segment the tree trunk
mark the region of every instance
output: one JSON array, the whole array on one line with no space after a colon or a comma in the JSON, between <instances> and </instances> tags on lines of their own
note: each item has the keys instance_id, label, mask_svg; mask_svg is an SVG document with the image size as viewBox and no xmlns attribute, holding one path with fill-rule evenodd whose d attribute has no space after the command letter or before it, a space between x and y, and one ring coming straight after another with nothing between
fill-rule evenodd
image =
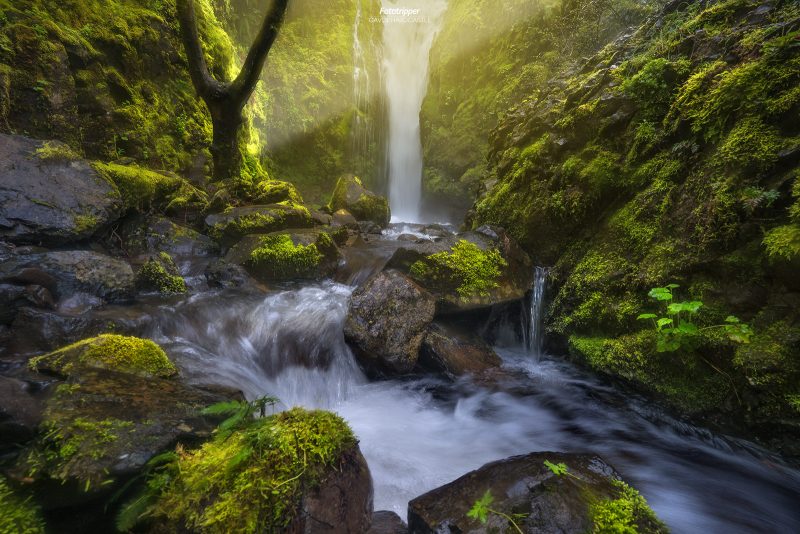
<instances>
[{"instance_id":1,"label":"tree trunk","mask_svg":"<svg viewBox=\"0 0 800 534\"><path fill-rule=\"evenodd\" d=\"M239 131L243 122L242 110L233 103L224 104L220 103L209 105L212 120L213 134L212 144L210 148L213 160L213 179L218 182L222 181L229 182L238 178L241 170L242 157L239 145Z\"/></svg>"}]
</instances>

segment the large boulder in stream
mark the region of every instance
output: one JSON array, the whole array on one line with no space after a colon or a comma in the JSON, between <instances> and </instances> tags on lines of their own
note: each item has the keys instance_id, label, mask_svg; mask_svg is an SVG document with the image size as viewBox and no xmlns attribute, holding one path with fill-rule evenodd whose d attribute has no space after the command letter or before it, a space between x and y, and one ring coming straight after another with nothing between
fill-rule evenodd
<instances>
[{"instance_id":1,"label":"large boulder in stream","mask_svg":"<svg viewBox=\"0 0 800 534\"><path fill-rule=\"evenodd\" d=\"M340 177L333 192L329 206L331 213L336 213L342 210L347 210L357 221L369 221L383 228L389 225L390 217L390 209L387 199L366 189L360 179L354 175L348 174Z\"/></svg>"},{"instance_id":2,"label":"large boulder in stream","mask_svg":"<svg viewBox=\"0 0 800 534\"><path fill-rule=\"evenodd\" d=\"M336 270L340 256L339 250L330 234L322 229L294 229L262 235L248 235L231 248L224 260L229 264L241 265L255 278L263 282L302 279L319 279L329 276Z\"/></svg>"},{"instance_id":3,"label":"large boulder in stream","mask_svg":"<svg viewBox=\"0 0 800 534\"><path fill-rule=\"evenodd\" d=\"M439 323L434 323L429 326L422 343L419 361L420 366L443 373L452 378L468 374L478 374L489 369L499 367L502 363L501 357L476 334L457 329L452 326Z\"/></svg>"},{"instance_id":4,"label":"large boulder in stream","mask_svg":"<svg viewBox=\"0 0 800 534\"><path fill-rule=\"evenodd\" d=\"M666 533L667 529L657 518L637 491L622 481L614 469L597 456L548 452L538 452L489 463L449 483L412 500L408 508L409 532L416 534L510 532L514 529L507 518L512 517L519 529L526 534L543 533L616 532ZM487 522L468 514L474 505Z\"/></svg>"},{"instance_id":5,"label":"large boulder in stream","mask_svg":"<svg viewBox=\"0 0 800 534\"><path fill-rule=\"evenodd\" d=\"M462 312L523 299L533 283L533 266L529 257L503 229L485 226L474 231L465 232L431 241L405 244L397 250L387 263L387 268L400 270L407 273L417 282L436 296L438 309L442 313Z\"/></svg>"},{"instance_id":6,"label":"large boulder in stream","mask_svg":"<svg viewBox=\"0 0 800 534\"><path fill-rule=\"evenodd\" d=\"M118 218L122 209L122 201L118 189L94 170L90 164L75 154L64 144L53 141L43 142L20 136L0 134L0 237L16 244L35 244L49 246L57 246L88 238Z\"/></svg>"},{"instance_id":7,"label":"large boulder in stream","mask_svg":"<svg viewBox=\"0 0 800 534\"><path fill-rule=\"evenodd\" d=\"M94 501L108 494L142 470L152 457L172 449L179 443L194 445L209 437L218 419L210 420L200 414L201 409L231 397L185 385L176 378L177 369L159 346L149 340L113 335L109 335L83 341L32 360L31 368L65 379L55 387L45 406L39 437L21 454L12 473L15 478L32 484L44 508L60 508Z\"/></svg>"},{"instance_id":8,"label":"large boulder in stream","mask_svg":"<svg viewBox=\"0 0 800 534\"><path fill-rule=\"evenodd\" d=\"M397 271L384 271L372 277L352 293L344 328L345 339L352 346L361 365L371 374L401 374L411 372L416 365L423 339L435 314L435 298L407 276Z\"/></svg>"},{"instance_id":9,"label":"large boulder in stream","mask_svg":"<svg viewBox=\"0 0 800 534\"><path fill-rule=\"evenodd\" d=\"M221 213L207 215L205 223L209 230L209 234L225 247L229 247L247 235L256 234L265 234L291 228L308 228L314 226L310 211L302 205L291 203L280 204L258 205L230 208Z\"/></svg>"},{"instance_id":10,"label":"large boulder in stream","mask_svg":"<svg viewBox=\"0 0 800 534\"><path fill-rule=\"evenodd\" d=\"M219 254L219 247L215 241L191 228L176 223L164 217L156 216L135 216L122 223L116 231L117 239L109 244L120 247L128 256L135 257L151 256L163 252L177 258L213 257Z\"/></svg>"}]
</instances>

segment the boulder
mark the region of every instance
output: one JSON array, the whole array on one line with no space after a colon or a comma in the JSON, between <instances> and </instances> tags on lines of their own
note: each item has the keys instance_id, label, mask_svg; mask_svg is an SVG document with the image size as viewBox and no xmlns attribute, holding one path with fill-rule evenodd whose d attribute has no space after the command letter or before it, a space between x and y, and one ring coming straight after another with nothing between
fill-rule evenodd
<instances>
[{"instance_id":1,"label":"boulder","mask_svg":"<svg viewBox=\"0 0 800 534\"><path fill-rule=\"evenodd\" d=\"M43 308L52 309L55 305L54 299L48 289L39 285L33 284L24 285L8 284L0 284L0 324L4 325L8 325L14 322L20 308L27 306L33 306Z\"/></svg>"},{"instance_id":2,"label":"boulder","mask_svg":"<svg viewBox=\"0 0 800 534\"><path fill-rule=\"evenodd\" d=\"M370 221L381 227L388 226L390 219L390 211L387 199L366 189L359 178L353 175L344 175L338 180L333 193L329 207L334 214L340 210L346 210L359 221Z\"/></svg>"},{"instance_id":3,"label":"boulder","mask_svg":"<svg viewBox=\"0 0 800 534\"><path fill-rule=\"evenodd\" d=\"M99 318L87 313L76 314L26 307L20 309L15 321L12 325L12 332L9 344L14 353L23 354L40 353L44 351L51 351L63 346L101 333L117 327L114 321L110 321Z\"/></svg>"},{"instance_id":4,"label":"boulder","mask_svg":"<svg viewBox=\"0 0 800 534\"><path fill-rule=\"evenodd\" d=\"M252 277L248 273L245 268L237 264L227 262L223 259L218 259L210 264L205 271L205 277L209 287L216 288L240 288L257 286L258 282Z\"/></svg>"},{"instance_id":5,"label":"boulder","mask_svg":"<svg viewBox=\"0 0 800 534\"><path fill-rule=\"evenodd\" d=\"M358 222L354 216L350 212L345 209L339 209L333 213L332 218L332 223L338 225L343 226L347 228L354 229L358 229L359 227Z\"/></svg>"},{"instance_id":6,"label":"boulder","mask_svg":"<svg viewBox=\"0 0 800 534\"><path fill-rule=\"evenodd\" d=\"M433 319L435 311L435 298L405 275L397 271L384 271L372 277L352 293L344 328L345 339L353 348L362 366L369 372L375 374L399 374L411 372L417 363L420 347L428 326Z\"/></svg>"},{"instance_id":7,"label":"boulder","mask_svg":"<svg viewBox=\"0 0 800 534\"><path fill-rule=\"evenodd\" d=\"M530 289L533 281L533 266L529 257L503 229L484 226L475 231L461 233L452 238L433 243L406 245L399 250L388 264L396 268L407 268L411 277L437 297L439 310L444 313L459 312L489 307L522 299ZM415 255L420 258L411 263Z\"/></svg>"},{"instance_id":8,"label":"boulder","mask_svg":"<svg viewBox=\"0 0 800 534\"><path fill-rule=\"evenodd\" d=\"M502 363L500 357L485 343L475 334L460 331L454 328L441 324L433 323L428 328L423 341L419 362L421 366L435 371L442 372L452 378L467 374L477 374L492 368L499 367Z\"/></svg>"},{"instance_id":9,"label":"boulder","mask_svg":"<svg viewBox=\"0 0 800 534\"><path fill-rule=\"evenodd\" d=\"M395 513L390 511L375 511L372 516L372 522L367 534L408 534L408 528L404 521Z\"/></svg>"},{"instance_id":10,"label":"boulder","mask_svg":"<svg viewBox=\"0 0 800 534\"><path fill-rule=\"evenodd\" d=\"M43 408L42 403L32 394L30 384L13 378L0 376L0 452L6 452L6 449L12 449L31 440L35 435L36 430L41 420Z\"/></svg>"},{"instance_id":11,"label":"boulder","mask_svg":"<svg viewBox=\"0 0 800 534\"><path fill-rule=\"evenodd\" d=\"M77 293L84 293L95 296L107 302L125 301L133 297L134 289L134 274L128 263L97 252L82 251L58 251L13 255L0 263L0 283L10 283L18 285L40 285L46 288L56 300L63 300Z\"/></svg>"},{"instance_id":12,"label":"boulder","mask_svg":"<svg viewBox=\"0 0 800 534\"><path fill-rule=\"evenodd\" d=\"M58 246L89 238L121 215L122 203L118 190L97 173L90 164L73 153L66 145L53 141L44 142L20 136L0 134L0 237L16 244L39 244L49 246Z\"/></svg>"},{"instance_id":13,"label":"boulder","mask_svg":"<svg viewBox=\"0 0 800 534\"><path fill-rule=\"evenodd\" d=\"M167 253L174 257L209 257L219 254L219 247L214 240L188 227L180 225L166 218L157 216L138 216L125 221L116 232L119 236L119 241L113 244L118 246L130 257L149 256L163 252Z\"/></svg>"},{"instance_id":14,"label":"boulder","mask_svg":"<svg viewBox=\"0 0 800 534\"><path fill-rule=\"evenodd\" d=\"M270 204L231 208L222 213L207 216L205 222L210 234L225 247L232 245L248 234L265 234L290 228L309 228L314 225L309 210L302 205L292 204Z\"/></svg>"},{"instance_id":15,"label":"boulder","mask_svg":"<svg viewBox=\"0 0 800 534\"><path fill-rule=\"evenodd\" d=\"M330 234L321 229L293 229L261 235L248 235L231 248L225 258L226 262L243 266L252 276L261 281L281 281L299 279L320 279L331 275L336 269L340 256L339 250Z\"/></svg>"},{"instance_id":16,"label":"boulder","mask_svg":"<svg viewBox=\"0 0 800 534\"><path fill-rule=\"evenodd\" d=\"M412 500L408 506L409 532L417 534L431 534L443 532L509 532L514 530L507 517L512 517L521 531L527 534L558 532L621 532L664 533L668 530L656 517L636 490L624 483L614 469L597 456L548 452L538 452L489 463L449 483ZM480 499L484 501L485 523L467 514ZM552 464L552 470L544 462Z\"/></svg>"},{"instance_id":17,"label":"boulder","mask_svg":"<svg viewBox=\"0 0 800 534\"><path fill-rule=\"evenodd\" d=\"M136 274L136 286L138 290L147 293L151 293L155 292L167 295L178 294L187 292L187 286L183 277L181 276L175 263L171 256L167 252L162 252L152 256L139 268Z\"/></svg>"}]
</instances>

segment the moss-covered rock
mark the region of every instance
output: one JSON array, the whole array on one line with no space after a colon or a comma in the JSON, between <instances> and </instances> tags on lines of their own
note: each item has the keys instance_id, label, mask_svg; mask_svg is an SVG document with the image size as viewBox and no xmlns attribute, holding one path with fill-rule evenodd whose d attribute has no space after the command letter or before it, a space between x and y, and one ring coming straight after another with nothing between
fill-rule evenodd
<instances>
[{"instance_id":1,"label":"moss-covered rock","mask_svg":"<svg viewBox=\"0 0 800 534\"><path fill-rule=\"evenodd\" d=\"M63 376L70 376L75 373L79 373L86 368L99 368L147 376L168 378L176 375L178 370L159 346L150 340L112 334L103 334L94 338L87 339L30 360L30 367L35 370L48 372Z\"/></svg>"},{"instance_id":2,"label":"moss-covered rock","mask_svg":"<svg viewBox=\"0 0 800 534\"><path fill-rule=\"evenodd\" d=\"M225 258L227 262L242 265L256 278L263 281L281 281L297 279L318 279L331 275L337 266L340 255L338 248L330 235L325 230L299 229L260 235L247 236L231 249Z\"/></svg>"},{"instance_id":3,"label":"moss-covered rock","mask_svg":"<svg viewBox=\"0 0 800 534\"><path fill-rule=\"evenodd\" d=\"M368 527L371 510L371 485L368 471L358 450L356 439L344 421L333 413L296 409L252 421L230 435L222 434L195 451L179 451L179 458L149 483L150 487L158 488L156 503L147 514L156 525L161 525L170 530L200 530L211 533L232 531L245 533L301 531L308 520L309 505L324 492L324 487L339 478L350 483L335 493L346 491L348 498L319 501L314 518L319 513L334 518L338 526L352 532L363 531Z\"/></svg>"},{"instance_id":4,"label":"moss-covered rock","mask_svg":"<svg viewBox=\"0 0 800 534\"><path fill-rule=\"evenodd\" d=\"M338 181L334 190L328 207L332 213L343 209L349 211L358 221L370 221L382 227L386 227L390 220L390 211L387 199L366 189L358 177L351 175L343 175Z\"/></svg>"},{"instance_id":5,"label":"moss-covered rock","mask_svg":"<svg viewBox=\"0 0 800 534\"><path fill-rule=\"evenodd\" d=\"M137 287L140 291L151 292L158 292L162 294L173 294L184 293L188 290L185 281L179 272L172 257L167 252L162 252L156 256L149 259L145 264L141 266L136 275Z\"/></svg>"},{"instance_id":6,"label":"moss-covered rock","mask_svg":"<svg viewBox=\"0 0 800 534\"><path fill-rule=\"evenodd\" d=\"M231 208L222 213L209 215L205 221L211 235L225 246L230 246L248 234L265 234L289 228L307 228L313 225L310 212L305 206L288 202L280 204Z\"/></svg>"},{"instance_id":7,"label":"moss-covered rock","mask_svg":"<svg viewBox=\"0 0 800 534\"><path fill-rule=\"evenodd\" d=\"M29 500L17 495L9 486L4 477L0 476L0 532L11 534L45 534L45 525L38 507Z\"/></svg>"}]
</instances>

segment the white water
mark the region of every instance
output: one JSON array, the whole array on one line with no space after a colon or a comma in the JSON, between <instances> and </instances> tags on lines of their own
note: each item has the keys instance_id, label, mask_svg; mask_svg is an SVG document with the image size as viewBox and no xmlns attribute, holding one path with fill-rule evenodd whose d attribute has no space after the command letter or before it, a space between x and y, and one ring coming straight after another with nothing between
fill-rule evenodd
<instances>
[{"instance_id":1,"label":"white water","mask_svg":"<svg viewBox=\"0 0 800 534\"><path fill-rule=\"evenodd\" d=\"M342 329L351 287L330 283L258 297L224 293L198 294L176 305L162 307L150 336L163 345L188 378L199 383L215 383L242 389L249 398L270 394L279 397L285 404L331 409L342 415L356 432L374 479L376 510L390 509L405 517L407 501L490 461L534 451L592 452L601 455L642 491L657 513L677 533L716 532L800 533L800 475L750 444L724 438L675 420L645 402L616 391L557 359L533 360L525 349L497 349L515 378L510 385L487 388L465 379L453 384L431 377L370 383L364 378L343 338Z\"/></svg>"},{"instance_id":2,"label":"white water","mask_svg":"<svg viewBox=\"0 0 800 534\"><path fill-rule=\"evenodd\" d=\"M443 16L447 6L446 0L382 0L382 6L387 9L394 8L420 9L419 14L406 16L392 15L384 17L384 74L389 114L389 137L388 152L390 208L395 221L418 222L420 217L421 187L423 165L419 115L428 84L429 53L436 34L440 28Z\"/></svg>"},{"instance_id":3,"label":"white water","mask_svg":"<svg viewBox=\"0 0 800 534\"><path fill-rule=\"evenodd\" d=\"M356 0L356 10L353 28L353 82L355 115L351 133L353 155L356 166L367 158L374 136L374 129L370 115L372 114L373 81L370 74L367 52L367 48L373 45L369 42L362 42L361 30L364 23L361 0ZM356 168L357 173L362 173L362 169Z\"/></svg>"},{"instance_id":4,"label":"white water","mask_svg":"<svg viewBox=\"0 0 800 534\"><path fill-rule=\"evenodd\" d=\"M525 345L527 349L535 358L541 358L544 338L542 330L542 324L544 300L544 294L548 273L548 269L544 267L536 267L534 271L534 283L531 291L530 302L527 318L527 329L522 329L525 334Z\"/></svg>"}]
</instances>

